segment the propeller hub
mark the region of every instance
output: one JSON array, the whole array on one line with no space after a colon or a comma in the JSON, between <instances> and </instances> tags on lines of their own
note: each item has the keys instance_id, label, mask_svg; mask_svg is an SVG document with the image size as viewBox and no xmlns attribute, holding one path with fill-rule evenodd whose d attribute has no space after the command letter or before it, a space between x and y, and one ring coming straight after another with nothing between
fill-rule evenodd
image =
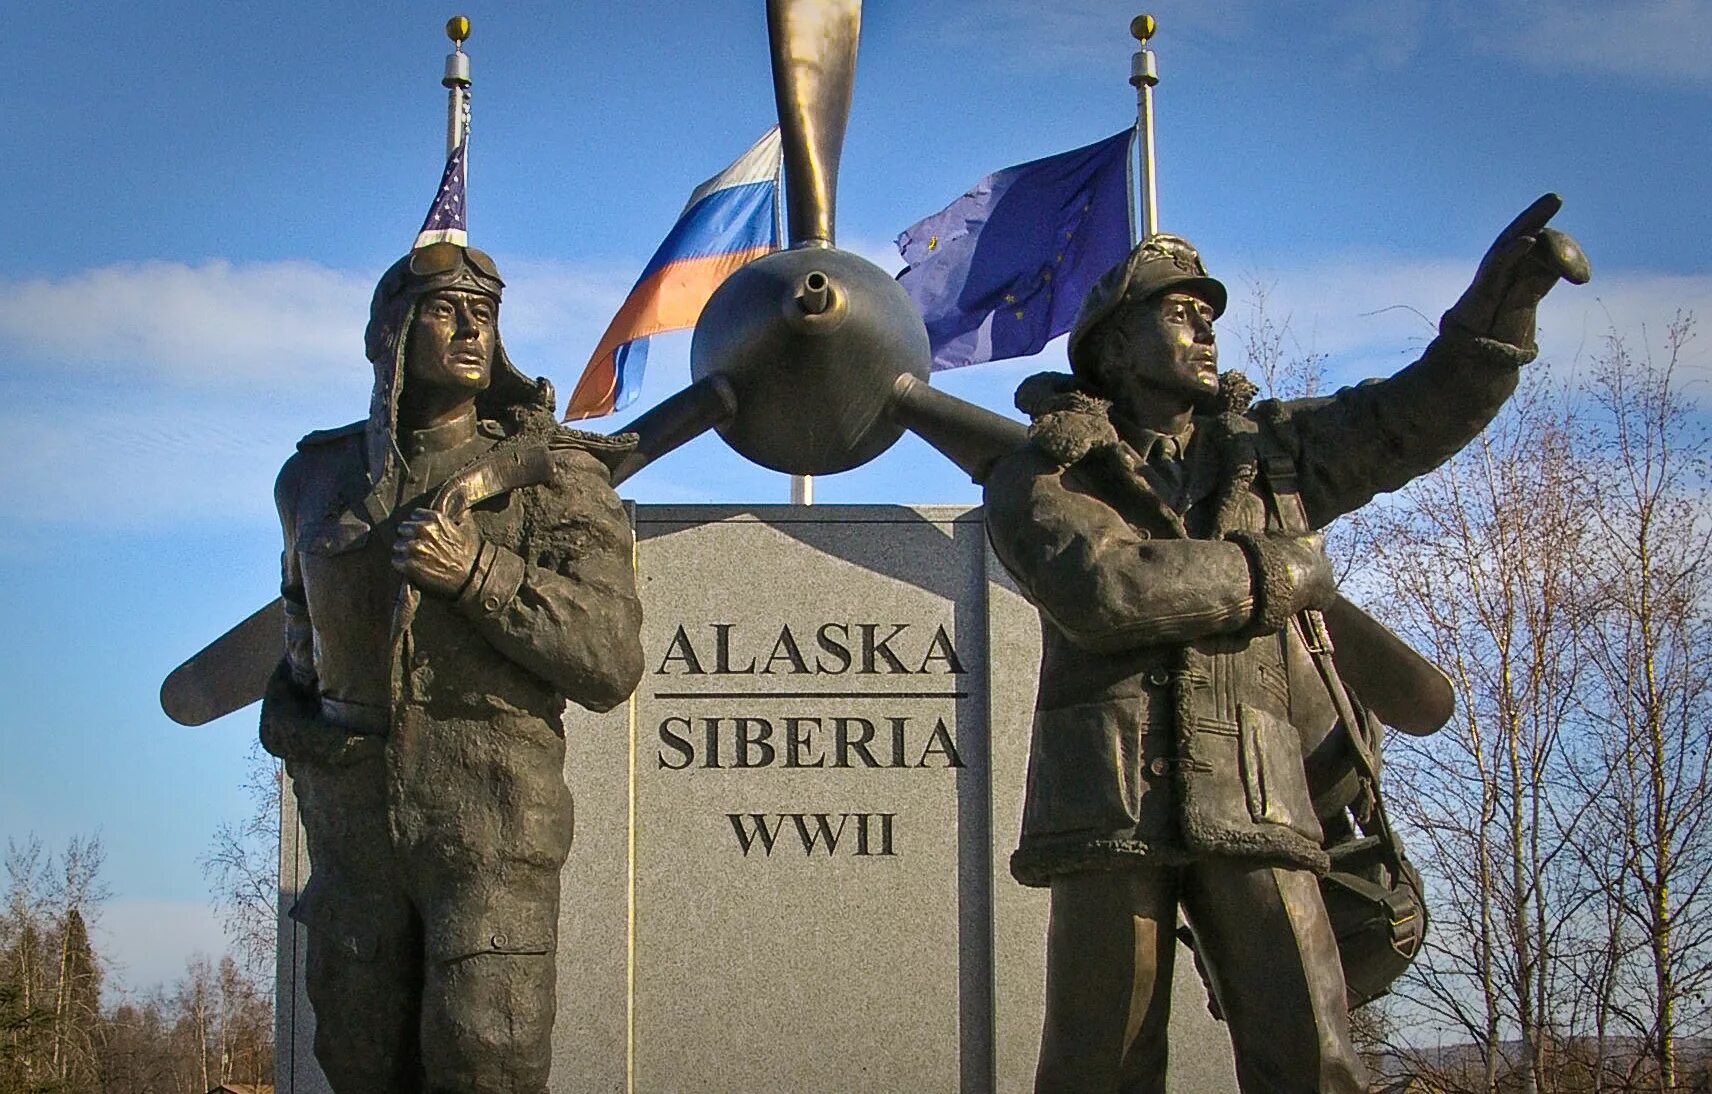
<instances>
[{"instance_id":1,"label":"propeller hub","mask_svg":"<svg viewBox=\"0 0 1712 1094\"><path fill-rule=\"evenodd\" d=\"M697 324L691 348L691 372L697 381L717 374L730 383L738 409L717 431L742 456L773 470L800 475L825 475L856 468L889 448L903 432L888 413L897 378L905 372L926 380L932 352L922 318L897 282L877 266L853 254L824 246L803 246L771 254L748 264L727 279L707 303Z\"/></svg>"}]
</instances>

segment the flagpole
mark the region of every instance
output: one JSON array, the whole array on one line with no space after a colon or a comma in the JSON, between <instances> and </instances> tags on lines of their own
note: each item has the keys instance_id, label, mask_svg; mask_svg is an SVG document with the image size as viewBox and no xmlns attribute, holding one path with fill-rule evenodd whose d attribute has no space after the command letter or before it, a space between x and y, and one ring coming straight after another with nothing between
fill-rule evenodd
<instances>
[{"instance_id":1,"label":"flagpole","mask_svg":"<svg viewBox=\"0 0 1712 1094\"><path fill-rule=\"evenodd\" d=\"M1153 15L1143 14L1134 18L1130 25L1130 33L1143 47L1132 56L1130 83L1137 90L1137 113L1136 130L1141 142L1142 186L1142 217L1139 238L1143 239L1158 232L1158 221L1154 125L1153 88L1159 82L1155 54L1145 46L1157 31L1157 23ZM1131 231L1134 236L1137 226L1134 214L1134 193L1131 189ZM1140 240L1132 238L1132 244Z\"/></svg>"},{"instance_id":2,"label":"flagpole","mask_svg":"<svg viewBox=\"0 0 1712 1094\"><path fill-rule=\"evenodd\" d=\"M794 475L790 475L790 499L792 505L812 506L814 502L814 479L812 475ZM782 219L782 201L775 202L775 239L784 239ZM775 171L775 193L783 195L784 190L779 184L778 172Z\"/></svg>"},{"instance_id":3,"label":"flagpole","mask_svg":"<svg viewBox=\"0 0 1712 1094\"><path fill-rule=\"evenodd\" d=\"M471 31L471 23L467 17L458 14L446 23L446 35L453 43L453 52L447 55L442 85L448 89L448 106L446 152L448 159L467 135L467 121L468 90L471 85L469 56L461 50ZM468 166L466 162L466 187Z\"/></svg>"}]
</instances>

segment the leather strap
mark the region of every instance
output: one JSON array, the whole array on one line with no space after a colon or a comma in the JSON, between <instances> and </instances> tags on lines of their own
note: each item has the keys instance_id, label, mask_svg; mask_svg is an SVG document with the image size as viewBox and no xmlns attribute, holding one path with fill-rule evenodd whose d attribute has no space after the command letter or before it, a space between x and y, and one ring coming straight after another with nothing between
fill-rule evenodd
<instances>
[{"instance_id":1,"label":"leather strap","mask_svg":"<svg viewBox=\"0 0 1712 1094\"><path fill-rule=\"evenodd\" d=\"M454 520L461 519L471 507L487 499L524 487L544 483L554 476L551 442L536 442L496 448L448 480L436 493L429 507ZM396 699L407 682L402 667L410 661L413 641L411 627L420 604L421 591L407 581L401 585L394 611L391 690Z\"/></svg>"},{"instance_id":2,"label":"leather strap","mask_svg":"<svg viewBox=\"0 0 1712 1094\"><path fill-rule=\"evenodd\" d=\"M1337 669L1333 642L1322 612L1314 608L1301 611L1293 622L1323 681L1356 760L1357 771L1371 793L1373 834L1380 837L1394 873L1400 874L1402 867L1401 850L1388 819L1379 783L1378 764L1362 731L1362 720ZM1285 532L1306 535L1311 529L1299 491L1295 463L1264 424L1256 433L1257 452L1266 486Z\"/></svg>"}]
</instances>

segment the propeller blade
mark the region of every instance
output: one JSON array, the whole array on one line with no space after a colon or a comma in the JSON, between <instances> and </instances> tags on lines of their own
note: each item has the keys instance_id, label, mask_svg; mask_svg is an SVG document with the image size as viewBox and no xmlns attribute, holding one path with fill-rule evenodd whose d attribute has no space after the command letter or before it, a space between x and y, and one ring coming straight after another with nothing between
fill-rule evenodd
<instances>
[{"instance_id":1,"label":"propeller blade","mask_svg":"<svg viewBox=\"0 0 1712 1094\"><path fill-rule=\"evenodd\" d=\"M163 710L174 721L187 726L202 725L261 699L268 679L284 654L284 602L276 598L194 655L168 675L161 688L160 699Z\"/></svg>"},{"instance_id":2,"label":"propeller blade","mask_svg":"<svg viewBox=\"0 0 1712 1094\"><path fill-rule=\"evenodd\" d=\"M636 419L620 432L637 434L639 439L637 446L619 456L610 466L611 484L615 487L654 461L698 436L730 419L736 411L736 400L731 384L723 376L713 375L700 380L665 400Z\"/></svg>"},{"instance_id":3,"label":"propeller blade","mask_svg":"<svg viewBox=\"0 0 1712 1094\"><path fill-rule=\"evenodd\" d=\"M836 188L839 162L851 104L860 31L861 0L768 0L767 11L775 94L782 135L790 241L793 246L834 243Z\"/></svg>"},{"instance_id":4,"label":"propeller blade","mask_svg":"<svg viewBox=\"0 0 1712 1094\"><path fill-rule=\"evenodd\" d=\"M895 382L891 415L894 421L915 433L968 474L974 483L983 484L996 460L1022 447L1027 442L1027 428L1020 422L1003 416L934 388L910 373L904 373Z\"/></svg>"},{"instance_id":5,"label":"propeller blade","mask_svg":"<svg viewBox=\"0 0 1712 1094\"><path fill-rule=\"evenodd\" d=\"M1417 737L1433 734L1451 719L1455 710L1455 691L1445 674L1377 620L1340 595L1324 611L1325 621L1332 635L1339 674L1361 702L1378 715L1385 724Z\"/></svg>"},{"instance_id":6,"label":"propeller blade","mask_svg":"<svg viewBox=\"0 0 1712 1094\"><path fill-rule=\"evenodd\" d=\"M167 675L160 692L161 709L174 721L187 726L202 725L261 699L268 679L283 655L284 613L282 601L277 598L216 639ZM729 384L720 376L691 385L635 420L626 431L640 434L639 446L619 457L610 467L614 486L655 460L730 417L735 407Z\"/></svg>"},{"instance_id":7,"label":"propeller blade","mask_svg":"<svg viewBox=\"0 0 1712 1094\"><path fill-rule=\"evenodd\" d=\"M1340 595L1323 613L1333 634L1339 671L1348 687L1387 724L1412 735L1431 735L1449 721L1455 709L1455 693L1445 674L1382 624ZM982 485L995 462L1027 443L1027 429L1023 424L933 388L910 374L898 377L890 410L893 421L913 431Z\"/></svg>"}]
</instances>

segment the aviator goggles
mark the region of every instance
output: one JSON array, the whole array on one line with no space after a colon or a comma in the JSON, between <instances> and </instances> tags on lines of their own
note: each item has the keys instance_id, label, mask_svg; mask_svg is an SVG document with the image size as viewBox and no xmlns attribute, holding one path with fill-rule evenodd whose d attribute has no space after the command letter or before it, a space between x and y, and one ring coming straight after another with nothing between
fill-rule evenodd
<instances>
[{"instance_id":1,"label":"aviator goggles","mask_svg":"<svg viewBox=\"0 0 1712 1094\"><path fill-rule=\"evenodd\" d=\"M447 242L439 242L411 251L408 269L413 276L426 277L448 273L467 263L483 276L503 282L492 259L484 251Z\"/></svg>"}]
</instances>

